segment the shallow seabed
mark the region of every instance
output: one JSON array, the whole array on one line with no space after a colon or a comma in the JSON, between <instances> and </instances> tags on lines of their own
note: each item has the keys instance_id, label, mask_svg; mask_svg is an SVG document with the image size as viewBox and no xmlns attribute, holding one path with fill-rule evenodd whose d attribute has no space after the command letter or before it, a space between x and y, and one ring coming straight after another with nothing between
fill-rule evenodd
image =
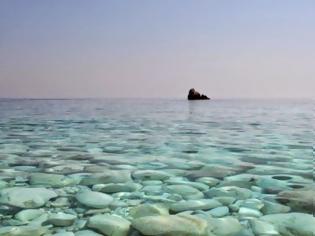
<instances>
[{"instance_id":1,"label":"shallow seabed","mask_svg":"<svg viewBox=\"0 0 315 236\"><path fill-rule=\"evenodd\" d=\"M313 179L314 111L315 101L297 100L268 101L258 100L254 101L246 100L189 101L172 99L36 100L15 100L1 99L0 107L0 236L74 235L78 236L97 235L120 236L158 235L171 236L264 236L271 235L306 236L315 234L314 202L315 190Z\"/></svg>"}]
</instances>

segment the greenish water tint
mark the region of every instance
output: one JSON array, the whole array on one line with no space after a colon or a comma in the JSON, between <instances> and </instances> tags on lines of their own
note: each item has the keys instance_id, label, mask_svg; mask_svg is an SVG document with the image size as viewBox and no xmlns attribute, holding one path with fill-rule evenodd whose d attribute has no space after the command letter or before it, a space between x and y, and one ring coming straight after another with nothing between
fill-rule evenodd
<instances>
[{"instance_id":1,"label":"greenish water tint","mask_svg":"<svg viewBox=\"0 0 315 236\"><path fill-rule=\"evenodd\" d=\"M0 99L0 220L0 235L21 235L21 231L29 235L44 235L59 234L93 235L97 233L108 235L114 231L116 236L129 235L310 235L314 234L314 226L305 229L298 223L292 227L292 222L309 222L314 225L314 203L315 189L313 179L315 129L314 125L315 103L310 100L232 100L190 101L174 99L104 99L52 100L26 100ZM173 227L164 225L165 221L173 223ZM281 217L281 222L273 219Z\"/></svg>"}]
</instances>

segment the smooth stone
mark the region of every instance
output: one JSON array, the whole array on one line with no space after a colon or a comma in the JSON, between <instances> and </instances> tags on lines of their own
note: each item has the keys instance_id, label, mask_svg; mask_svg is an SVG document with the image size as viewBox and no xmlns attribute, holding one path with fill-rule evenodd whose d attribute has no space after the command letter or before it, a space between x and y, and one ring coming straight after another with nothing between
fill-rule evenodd
<instances>
[{"instance_id":1,"label":"smooth stone","mask_svg":"<svg viewBox=\"0 0 315 236\"><path fill-rule=\"evenodd\" d=\"M255 219L255 218L251 219L250 218L249 222L252 230L255 235L274 235L278 236L280 235L278 231L276 230L275 226L267 222Z\"/></svg>"},{"instance_id":2,"label":"smooth stone","mask_svg":"<svg viewBox=\"0 0 315 236\"><path fill-rule=\"evenodd\" d=\"M187 173L187 177L190 179L198 179L202 177L209 177L221 179L227 176L234 175L240 171L240 170L233 168L220 165L205 165L199 170L191 171Z\"/></svg>"},{"instance_id":3,"label":"smooth stone","mask_svg":"<svg viewBox=\"0 0 315 236\"><path fill-rule=\"evenodd\" d=\"M70 203L68 198L64 197L59 197L61 198L57 198L55 201L51 202L51 205L54 207L60 207L58 208L63 207L70 206Z\"/></svg>"},{"instance_id":4,"label":"smooth stone","mask_svg":"<svg viewBox=\"0 0 315 236\"><path fill-rule=\"evenodd\" d=\"M54 191L44 188L33 188L17 187L14 187L10 188L6 188L1 190L0 193L0 203L4 204L18 207L23 208L38 208L44 205L52 198L58 197L57 196L57 195Z\"/></svg>"},{"instance_id":5,"label":"smooth stone","mask_svg":"<svg viewBox=\"0 0 315 236\"><path fill-rule=\"evenodd\" d=\"M42 226L44 222L46 222L48 219L49 215L46 213L44 213L44 214L36 218L29 222L29 225L36 226Z\"/></svg>"},{"instance_id":6,"label":"smooth stone","mask_svg":"<svg viewBox=\"0 0 315 236\"><path fill-rule=\"evenodd\" d=\"M195 216L187 215L172 215L150 216L137 218L132 221L132 226L137 230L141 232L141 234L146 235L173 236L207 236L208 234L207 230L208 226L207 221L201 218Z\"/></svg>"},{"instance_id":7,"label":"smooth stone","mask_svg":"<svg viewBox=\"0 0 315 236\"><path fill-rule=\"evenodd\" d=\"M84 228L87 222L87 220L83 219L77 219L74 224L73 227L73 228L75 231L80 230ZM80 213L78 216L78 217L82 217Z\"/></svg>"},{"instance_id":8,"label":"smooth stone","mask_svg":"<svg viewBox=\"0 0 315 236\"><path fill-rule=\"evenodd\" d=\"M221 181L217 179L212 177L202 177L197 179L196 178L196 182L200 182L205 184L209 186L209 187L213 187L217 185L217 184Z\"/></svg>"},{"instance_id":9,"label":"smooth stone","mask_svg":"<svg viewBox=\"0 0 315 236\"><path fill-rule=\"evenodd\" d=\"M162 190L162 186L160 185L151 185L153 186L147 185L149 186L145 186L140 190L143 192L147 194L155 195L159 195L160 194Z\"/></svg>"},{"instance_id":10,"label":"smooth stone","mask_svg":"<svg viewBox=\"0 0 315 236\"><path fill-rule=\"evenodd\" d=\"M242 201L240 205L242 207L243 207L259 210L263 208L264 204L261 200L257 199L247 199L243 201Z\"/></svg>"},{"instance_id":11,"label":"smooth stone","mask_svg":"<svg viewBox=\"0 0 315 236\"><path fill-rule=\"evenodd\" d=\"M287 213L283 214L277 214L267 215L260 218L260 220L262 220L270 223L274 225L279 233L284 236L311 236L315 235L315 218L314 216L310 214L300 213Z\"/></svg>"},{"instance_id":12,"label":"smooth stone","mask_svg":"<svg viewBox=\"0 0 315 236\"><path fill-rule=\"evenodd\" d=\"M129 210L128 208L118 208L111 212L112 216L113 215L121 216L122 218L130 220L128 219L130 219Z\"/></svg>"},{"instance_id":13,"label":"smooth stone","mask_svg":"<svg viewBox=\"0 0 315 236\"><path fill-rule=\"evenodd\" d=\"M27 222L22 222L18 220L14 219L10 218L12 219L4 219L1 221L2 225L9 226L7 225L12 226L19 226L27 224L25 223Z\"/></svg>"},{"instance_id":14,"label":"smooth stone","mask_svg":"<svg viewBox=\"0 0 315 236\"><path fill-rule=\"evenodd\" d=\"M249 189L256 184L257 176L250 174L242 173L244 174L240 174L226 177L223 179L225 180L220 183L220 186L235 186L243 188L247 188Z\"/></svg>"},{"instance_id":15,"label":"smooth stone","mask_svg":"<svg viewBox=\"0 0 315 236\"><path fill-rule=\"evenodd\" d=\"M132 177L136 179L145 180L165 180L171 177L172 175L166 172L157 170L137 170L132 173Z\"/></svg>"},{"instance_id":16,"label":"smooth stone","mask_svg":"<svg viewBox=\"0 0 315 236\"><path fill-rule=\"evenodd\" d=\"M255 236L251 229L245 228L243 228L243 229L234 235L232 236ZM258 235L261 236L268 236L266 235Z\"/></svg>"},{"instance_id":17,"label":"smooth stone","mask_svg":"<svg viewBox=\"0 0 315 236\"><path fill-rule=\"evenodd\" d=\"M256 181L256 185L264 190L263 191L263 192L268 193L277 193L281 191L290 189L291 188L287 186L289 185L284 181L278 180L271 177L261 177Z\"/></svg>"},{"instance_id":18,"label":"smooth stone","mask_svg":"<svg viewBox=\"0 0 315 236\"><path fill-rule=\"evenodd\" d=\"M231 182L242 182L255 183L255 182L258 178L259 176L251 174L243 173L235 175L232 176L229 176L224 178L224 181Z\"/></svg>"},{"instance_id":19,"label":"smooth stone","mask_svg":"<svg viewBox=\"0 0 315 236\"><path fill-rule=\"evenodd\" d=\"M314 213L315 211L315 191L314 189L306 190L302 189L300 190L284 191L279 193L277 196L278 201L282 202L289 206L295 211L300 211L310 213Z\"/></svg>"},{"instance_id":20,"label":"smooth stone","mask_svg":"<svg viewBox=\"0 0 315 236\"><path fill-rule=\"evenodd\" d=\"M229 214L229 208L225 206L221 206L223 207L218 207L211 210L207 212L205 213L207 213L214 217L223 217Z\"/></svg>"},{"instance_id":21,"label":"smooth stone","mask_svg":"<svg viewBox=\"0 0 315 236\"><path fill-rule=\"evenodd\" d=\"M233 204L229 206L231 209L235 209L233 208L237 209L237 212L241 206L241 204L245 201L243 200L237 200L237 201L233 203Z\"/></svg>"},{"instance_id":22,"label":"smooth stone","mask_svg":"<svg viewBox=\"0 0 315 236\"><path fill-rule=\"evenodd\" d=\"M112 209L115 209L121 207L125 208L123 207L128 207L128 204L126 202L118 200L114 200L110 205L111 210Z\"/></svg>"},{"instance_id":23,"label":"smooth stone","mask_svg":"<svg viewBox=\"0 0 315 236\"><path fill-rule=\"evenodd\" d=\"M120 164L122 165L115 165L111 167L112 169L119 170L133 170L138 169L134 166L125 164Z\"/></svg>"},{"instance_id":24,"label":"smooth stone","mask_svg":"<svg viewBox=\"0 0 315 236\"><path fill-rule=\"evenodd\" d=\"M113 215L96 215L88 219L87 227L98 230L100 232L106 235L111 236L127 236L129 231L130 225L131 223L127 220L119 216Z\"/></svg>"},{"instance_id":25,"label":"smooth stone","mask_svg":"<svg viewBox=\"0 0 315 236\"><path fill-rule=\"evenodd\" d=\"M60 187L62 187L77 184L74 179L68 177L63 175L53 174L39 173L35 173L30 175L30 184L34 186L38 185L41 186Z\"/></svg>"},{"instance_id":26,"label":"smooth stone","mask_svg":"<svg viewBox=\"0 0 315 236\"><path fill-rule=\"evenodd\" d=\"M236 201L236 198L232 197L214 197L213 199L217 200L218 201L223 205L228 206L232 204Z\"/></svg>"},{"instance_id":27,"label":"smooth stone","mask_svg":"<svg viewBox=\"0 0 315 236\"><path fill-rule=\"evenodd\" d=\"M0 204L0 216L3 215L13 215L19 212L22 209L12 206L11 206Z\"/></svg>"},{"instance_id":28,"label":"smooth stone","mask_svg":"<svg viewBox=\"0 0 315 236\"><path fill-rule=\"evenodd\" d=\"M26 209L17 213L15 216L16 219L21 221L23 222L27 222L39 217L45 213L46 212L42 209Z\"/></svg>"},{"instance_id":29,"label":"smooth stone","mask_svg":"<svg viewBox=\"0 0 315 236\"><path fill-rule=\"evenodd\" d=\"M185 170L181 170L176 168L177 169L164 169L162 170L170 175L170 177L175 176L182 176L186 175L186 171Z\"/></svg>"},{"instance_id":30,"label":"smooth stone","mask_svg":"<svg viewBox=\"0 0 315 236\"><path fill-rule=\"evenodd\" d=\"M65 187L61 189L65 192L65 196L63 197L67 197L69 194L72 195L80 191L81 189L82 191L82 186L78 187L79 186L75 186L71 187Z\"/></svg>"},{"instance_id":31,"label":"smooth stone","mask_svg":"<svg viewBox=\"0 0 315 236\"><path fill-rule=\"evenodd\" d=\"M219 183L218 187L231 186L237 186L237 187L250 189L253 185L255 183L243 181L227 181L225 180Z\"/></svg>"},{"instance_id":32,"label":"smooth stone","mask_svg":"<svg viewBox=\"0 0 315 236\"><path fill-rule=\"evenodd\" d=\"M48 230L46 227L36 226L7 226L5 227L0 227L0 236L40 236L44 235L47 231Z\"/></svg>"},{"instance_id":33,"label":"smooth stone","mask_svg":"<svg viewBox=\"0 0 315 236\"><path fill-rule=\"evenodd\" d=\"M134 218L138 218L147 216L162 215L167 215L169 214L169 210L165 205L161 204L142 204L131 209L130 211L130 215Z\"/></svg>"},{"instance_id":34,"label":"smooth stone","mask_svg":"<svg viewBox=\"0 0 315 236\"><path fill-rule=\"evenodd\" d=\"M170 204L175 202L178 201L182 200L182 197L179 196L179 198L173 199L172 200L172 195L166 196L164 193L163 195L165 196L154 195L156 196L149 195L151 196L144 196L142 200L146 200L150 202L155 202L166 203L170 203Z\"/></svg>"},{"instance_id":35,"label":"smooth stone","mask_svg":"<svg viewBox=\"0 0 315 236\"><path fill-rule=\"evenodd\" d=\"M0 189L6 188L8 185L8 183L6 181L0 180Z\"/></svg>"},{"instance_id":36,"label":"smooth stone","mask_svg":"<svg viewBox=\"0 0 315 236\"><path fill-rule=\"evenodd\" d=\"M107 164L101 163L103 164L93 165L89 165L85 166L83 172L86 173L93 173L93 175L103 175L102 173L110 171L109 169L109 165ZM92 176L91 174L90 176ZM86 175L85 176L86 178Z\"/></svg>"},{"instance_id":37,"label":"smooth stone","mask_svg":"<svg viewBox=\"0 0 315 236\"><path fill-rule=\"evenodd\" d=\"M203 165L203 163L194 161L189 161L181 159L177 160L172 159L170 163L168 163L170 168L173 168L185 170L191 170L200 169Z\"/></svg>"},{"instance_id":38,"label":"smooth stone","mask_svg":"<svg viewBox=\"0 0 315 236\"><path fill-rule=\"evenodd\" d=\"M121 192L113 194L112 195L113 197L121 199L143 199L145 197L145 193L143 192Z\"/></svg>"},{"instance_id":39,"label":"smooth stone","mask_svg":"<svg viewBox=\"0 0 315 236\"><path fill-rule=\"evenodd\" d=\"M203 183L195 182L184 181L184 182L177 183L180 184L188 185L197 189L203 192L203 191L207 191L209 188L209 186Z\"/></svg>"},{"instance_id":40,"label":"smooth stone","mask_svg":"<svg viewBox=\"0 0 315 236\"><path fill-rule=\"evenodd\" d=\"M222 236L233 236L240 232L243 229L241 224L240 223L236 218L228 216L229 217L217 218L210 218L208 219L209 227L209 231L215 235Z\"/></svg>"},{"instance_id":41,"label":"smooth stone","mask_svg":"<svg viewBox=\"0 0 315 236\"><path fill-rule=\"evenodd\" d=\"M129 170L122 170L116 171L110 170L112 171L106 170L106 172L104 173L93 174L93 175L83 177L80 183L80 185L86 185L90 186L91 185L102 184L117 183L121 183L132 182L131 176Z\"/></svg>"},{"instance_id":42,"label":"smooth stone","mask_svg":"<svg viewBox=\"0 0 315 236\"><path fill-rule=\"evenodd\" d=\"M104 209L90 209L84 212L84 214L85 216L92 215L110 213L111 211L111 210L107 208L102 208Z\"/></svg>"},{"instance_id":43,"label":"smooth stone","mask_svg":"<svg viewBox=\"0 0 315 236\"><path fill-rule=\"evenodd\" d=\"M74 162L69 161L69 163L56 166L46 169L45 172L53 173L58 174L71 174L79 172L82 172L84 168L84 165L76 164L78 163Z\"/></svg>"},{"instance_id":44,"label":"smooth stone","mask_svg":"<svg viewBox=\"0 0 315 236\"><path fill-rule=\"evenodd\" d=\"M168 165L164 163L158 162L147 162L145 163L141 163L136 166L140 169L165 169Z\"/></svg>"},{"instance_id":45,"label":"smooth stone","mask_svg":"<svg viewBox=\"0 0 315 236\"><path fill-rule=\"evenodd\" d=\"M94 185L92 189L96 191L104 192L105 193L109 193L126 192L133 192L141 188L141 186L140 184L132 183L110 183L110 184Z\"/></svg>"},{"instance_id":46,"label":"smooth stone","mask_svg":"<svg viewBox=\"0 0 315 236\"><path fill-rule=\"evenodd\" d=\"M85 190L76 194L76 199L83 205L93 208L105 208L109 206L113 201L113 197L107 194L93 191L89 191Z\"/></svg>"},{"instance_id":47,"label":"smooth stone","mask_svg":"<svg viewBox=\"0 0 315 236\"><path fill-rule=\"evenodd\" d=\"M312 169L305 169L301 170L284 167L269 165L256 165L255 168L250 169L248 172L249 173L260 175L272 175L276 173L278 174L287 175L297 175L304 176L308 178L312 177Z\"/></svg>"},{"instance_id":48,"label":"smooth stone","mask_svg":"<svg viewBox=\"0 0 315 236\"><path fill-rule=\"evenodd\" d=\"M73 224L77 217L75 215L62 213L63 212L58 212L58 213L50 215L47 221L47 223L52 224L55 226L63 226L61 227L69 226Z\"/></svg>"},{"instance_id":49,"label":"smooth stone","mask_svg":"<svg viewBox=\"0 0 315 236\"><path fill-rule=\"evenodd\" d=\"M268 201L264 201L264 205L262 209L261 210L264 215L280 213L285 213L290 212L291 208L287 206L274 202Z\"/></svg>"},{"instance_id":50,"label":"smooth stone","mask_svg":"<svg viewBox=\"0 0 315 236\"><path fill-rule=\"evenodd\" d=\"M97 233L91 230L83 230L75 232L75 236L102 236L102 234Z\"/></svg>"},{"instance_id":51,"label":"smooth stone","mask_svg":"<svg viewBox=\"0 0 315 236\"><path fill-rule=\"evenodd\" d=\"M72 232L61 232L57 233L52 235L53 236L74 236L76 235Z\"/></svg>"},{"instance_id":52,"label":"smooth stone","mask_svg":"<svg viewBox=\"0 0 315 236\"><path fill-rule=\"evenodd\" d=\"M172 177L164 182L170 185L187 185L195 188L201 191L205 191L209 189L209 186L203 183L199 182L191 182L178 177Z\"/></svg>"},{"instance_id":53,"label":"smooth stone","mask_svg":"<svg viewBox=\"0 0 315 236\"><path fill-rule=\"evenodd\" d=\"M202 199L204 196L204 194L202 192L195 188L190 186L184 185L169 185L165 187L165 190L170 193L177 194L181 195L185 200Z\"/></svg>"},{"instance_id":54,"label":"smooth stone","mask_svg":"<svg viewBox=\"0 0 315 236\"><path fill-rule=\"evenodd\" d=\"M258 218L258 217L262 216L262 213L258 210L250 208L244 207L240 207L239 209L239 213L238 211L239 214L242 218L247 217L254 217Z\"/></svg>"},{"instance_id":55,"label":"smooth stone","mask_svg":"<svg viewBox=\"0 0 315 236\"><path fill-rule=\"evenodd\" d=\"M212 199L201 199L199 200L194 200L180 201L170 205L170 210L174 212L180 212L194 210L207 210L222 206L222 204L216 200Z\"/></svg>"},{"instance_id":56,"label":"smooth stone","mask_svg":"<svg viewBox=\"0 0 315 236\"><path fill-rule=\"evenodd\" d=\"M251 186L250 190L251 188L251 191L259 193L262 193L263 191L263 189L257 186Z\"/></svg>"},{"instance_id":57,"label":"smooth stone","mask_svg":"<svg viewBox=\"0 0 315 236\"><path fill-rule=\"evenodd\" d=\"M240 188L235 186L227 186L218 188L215 187L206 192L206 195L209 197L233 197L237 199L247 199L251 197L252 196L252 192L249 190L244 188Z\"/></svg>"},{"instance_id":58,"label":"smooth stone","mask_svg":"<svg viewBox=\"0 0 315 236\"><path fill-rule=\"evenodd\" d=\"M147 180L140 182L143 183L141 184L145 186L150 185L161 185L164 183L162 181L158 180Z\"/></svg>"}]
</instances>

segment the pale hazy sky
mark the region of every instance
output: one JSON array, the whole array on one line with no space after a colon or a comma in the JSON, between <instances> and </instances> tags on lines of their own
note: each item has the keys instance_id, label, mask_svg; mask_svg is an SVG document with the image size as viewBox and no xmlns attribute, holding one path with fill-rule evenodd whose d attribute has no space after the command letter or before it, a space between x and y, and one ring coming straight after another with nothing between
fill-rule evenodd
<instances>
[{"instance_id":1,"label":"pale hazy sky","mask_svg":"<svg viewBox=\"0 0 315 236\"><path fill-rule=\"evenodd\" d=\"M12 0L0 0L0 97L62 98L67 97L186 97L188 89L193 87L214 98L253 97L280 97L315 98L315 0L146 0L28 0L24 1Z\"/></svg>"}]
</instances>

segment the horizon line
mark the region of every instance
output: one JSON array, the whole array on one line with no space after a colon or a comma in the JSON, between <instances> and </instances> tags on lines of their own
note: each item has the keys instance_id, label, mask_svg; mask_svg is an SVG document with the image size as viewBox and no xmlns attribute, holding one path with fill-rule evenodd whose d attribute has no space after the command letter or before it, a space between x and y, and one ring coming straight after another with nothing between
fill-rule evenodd
<instances>
[{"instance_id":1,"label":"horizon line","mask_svg":"<svg viewBox=\"0 0 315 236\"><path fill-rule=\"evenodd\" d=\"M128 97L119 97L113 96L111 97L0 97L1 100L87 100L108 99L180 99L187 100L187 96L181 97ZM309 97L210 97L210 100L315 100L315 98Z\"/></svg>"}]
</instances>

